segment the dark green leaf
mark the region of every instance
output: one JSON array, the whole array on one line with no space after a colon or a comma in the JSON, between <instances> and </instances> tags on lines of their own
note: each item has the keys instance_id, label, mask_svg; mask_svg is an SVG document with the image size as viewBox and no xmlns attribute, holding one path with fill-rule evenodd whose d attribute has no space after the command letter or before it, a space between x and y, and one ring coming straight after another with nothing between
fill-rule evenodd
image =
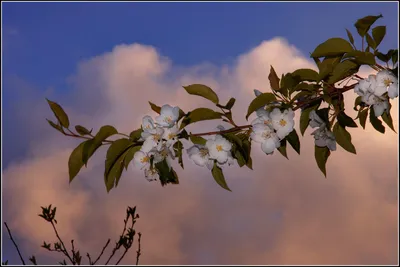
<instances>
[{"instance_id":1,"label":"dark green leaf","mask_svg":"<svg viewBox=\"0 0 400 267\"><path fill-rule=\"evenodd\" d=\"M228 186L226 182L221 168L217 166L217 164L215 161L214 164L212 171L212 174L216 182L223 188L229 191L231 191Z\"/></svg>"},{"instance_id":2,"label":"dark green leaf","mask_svg":"<svg viewBox=\"0 0 400 267\"><path fill-rule=\"evenodd\" d=\"M329 77L328 82L328 83L332 84L342 80L358 72L360 65L350 60L346 60L342 62L341 62L333 69L332 76Z\"/></svg>"},{"instance_id":3,"label":"dark green leaf","mask_svg":"<svg viewBox=\"0 0 400 267\"><path fill-rule=\"evenodd\" d=\"M373 23L375 23L376 20L383 17L384 16L381 15L377 16L367 16L358 20L357 21L354 26L355 26L358 32L361 37L364 37L365 35L369 30Z\"/></svg>"},{"instance_id":4,"label":"dark green leaf","mask_svg":"<svg viewBox=\"0 0 400 267\"><path fill-rule=\"evenodd\" d=\"M205 145L207 141L207 140L199 136L195 136L191 135L190 136L191 143L192 141L195 144L201 145Z\"/></svg>"},{"instance_id":5,"label":"dark green leaf","mask_svg":"<svg viewBox=\"0 0 400 267\"><path fill-rule=\"evenodd\" d=\"M236 146L233 146L232 152L233 157L237 160L239 166L242 167L245 165L246 165L246 160L245 160L243 155L239 149L238 150Z\"/></svg>"},{"instance_id":6,"label":"dark green leaf","mask_svg":"<svg viewBox=\"0 0 400 267\"><path fill-rule=\"evenodd\" d=\"M235 103L236 99L234 98L230 98L230 99L226 105L225 108L229 110L231 110Z\"/></svg>"},{"instance_id":7,"label":"dark green leaf","mask_svg":"<svg viewBox=\"0 0 400 267\"><path fill-rule=\"evenodd\" d=\"M323 109L316 110L317 115L328 125L329 125L329 110L331 109L327 108L321 108Z\"/></svg>"},{"instance_id":8,"label":"dark green leaf","mask_svg":"<svg viewBox=\"0 0 400 267\"><path fill-rule=\"evenodd\" d=\"M326 78L330 76L333 70L336 66L338 64L339 64L342 58L342 55L335 57L327 57L320 63L319 68L319 81L321 80L325 80Z\"/></svg>"},{"instance_id":9,"label":"dark green leaf","mask_svg":"<svg viewBox=\"0 0 400 267\"><path fill-rule=\"evenodd\" d=\"M289 91L293 92L296 87L300 82L301 80L298 75L296 76L291 73L286 73L282 78L280 84L281 89L281 93L287 96L287 91Z\"/></svg>"},{"instance_id":10,"label":"dark green leaf","mask_svg":"<svg viewBox=\"0 0 400 267\"><path fill-rule=\"evenodd\" d=\"M342 55L348 52L353 51L353 48L349 42L341 38L331 38L319 45L317 47L311 55L311 57L320 57L333 56L337 56Z\"/></svg>"},{"instance_id":11,"label":"dark green leaf","mask_svg":"<svg viewBox=\"0 0 400 267\"><path fill-rule=\"evenodd\" d=\"M350 43L354 45L354 39L351 33L348 29L346 29L347 35L350 42Z\"/></svg>"},{"instance_id":12,"label":"dark green leaf","mask_svg":"<svg viewBox=\"0 0 400 267\"><path fill-rule=\"evenodd\" d=\"M287 145L286 138L282 140L281 139L280 144L281 146L276 149L284 156L284 157L288 159L287 152Z\"/></svg>"},{"instance_id":13,"label":"dark green leaf","mask_svg":"<svg viewBox=\"0 0 400 267\"><path fill-rule=\"evenodd\" d=\"M60 105L55 102L51 101L50 100L46 98L47 101L50 107L57 119L63 127L68 128L69 126L69 119L67 115Z\"/></svg>"},{"instance_id":14,"label":"dark green leaf","mask_svg":"<svg viewBox=\"0 0 400 267\"><path fill-rule=\"evenodd\" d=\"M78 133L79 134L82 136L91 134L91 131L88 130L84 127L80 125L77 125L76 124L75 129Z\"/></svg>"},{"instance_id":15,"label":"dark green leaf","mask_svg":"<svg viewBox=\"0 0 400 267\"><path fill-rule=\"evenodd\" d=\"M178 134L178 138L182 138L188 140L189 138L189 136L186 130L183 130Z\"/></svg>"},{"instance_id":16,"label":"dark green leaf","mask_svg":"<svg viewBox=\"0 0 400 267\"><path fill-rule=\"evenodd\" d=\"M106 126L102 126L98 132L93 139L89 140L88 141L85 145L83 149L83 161L86 166L88 164L87 163L89 159L94 153L102 144L102 142L106 140L109 137L113 135L118 133L118 132L113 126L107 125Z\"/></svg>"},{"instance_id":17,"label":"dark green leaf","mask_svg":"<svg viewBox=\"0 0 400 267\"><path fill-rule=\"evenodd\" d=\"M190 112L189 112L188 116L184 118L182 122L180 127L181 129L190 124L195 122L207 120L221 119L223 114L212 110L207 108L198 108L194 110Z\"/></svg>"},{"instance_id":18,"label":"dark green leaf","mask_svg":"<svg viewBox=\"0 0 400 267\"><path fill-rule=\"evenodd\" d=\"M370 110L370 121L373 127L378 131L382 133L385 133L385 128L380 120L375 115L374 109L372 107Z\"/></svg>"},{"instance_id":19,"label":"dark green leaf","mask_svg":"<svg viewBox=\"0 0 400 267\"><path fill-rule=\"evenodd\" d=\"M63 133L63 130L61 126L57 124L56 124L50 120L48 119L46 119L51 126L60 132Z\"/></svg>"},{"instance_id":20,"label":"dark green leaf","mask_svg":"<svg viewBox=\"0 0 400 267\"><path fill-rule=\"evenodd\" d=\"M377 46L377 45L372 37L367 33L366 34L366 38L368 46L375 50Z\"/></svg>"},{"instance_id":21,"label":"dark green leaf","mask_svg":"<svg viewBox=\"0 0 400 267\"><path fill-rule=\"evenodd\" d=\"M141 137L142 132L143 132L142 128L138 128L140 129L135 130L130 133L130 137L133 142L134 142L138 141Z\"/></svg>"},{"instance_id":22,"label":"dark green leaf","mask_svg":"<svg viewBox=\"0 0 400 267\"><path fill-rule=\"evenodd\" d=\"M326 163L330 155L330 151L328 147L319 147L315 145L315 158L318 166L326 178Z\"/></svg>"},{"instance_id":23,"label":"dark green leaf","mask_svg":"<svg viewBox=\"0 0 400 267\"><path fill-rule=\"evenodd\" d=\"M336 141L336 142L348 152L356 154L356 150L354 146L351 141L351 136L349 132L337 122L334 126L333 129L333 134L335 135Z\"/></svg>"},{"instance_id":24,"label":"dark green leaf","mask_svg":"<svg viewBox=\"0 0 400 267\"><path fill-rule=\"evenodd\" d=\"M217 95L210 87L200 84L194 84L187 86L183 86L184 88L189 94L201 96L211 101L216 104L220 103L219 102L219 99Z\"/></svg>"},{"instance_id":25,"label":"dark green leaf","mask_svg":"<svg viewBox=\"0 0 400 267\"><path fill-rule=\"evenodd\" d=\"M130 162L131 162L134 157L134 154L141 149L141 146L134 146L130 147L126 154L124 161L125 168L127 171Z\"/></svg>"},{"instance_id":26,"label":"dark green leaf","mask_svg":"<svg viewBox=\"0 0 400 267\"><path fill-rule=\"evenodd\" d=\"M380 52L377 50L375 50L374 55L380 60L384 62L388 62L390 59L389 55L388 54L384 54Z\"/></svg>"},{"instance_id":27,"label":"dark green leaf","mask_svg":"<svg viewBox=\"0 0 400 267\"><path fill-rule=\"evenodd\" d=\"M156 105L153 103L149 101L150 106L152 110L159 114L160 114L161 110L161 107Z\"/></svg>"},{"instance_id":28,"label":"dark green leaf","mask_svg":"<svg viewBox=\"0 0 400 267\"><path fill-rule=\"evenodd\" d=\"M175 157L179 158L178 159L178 163L181 165L182 169L184 169L183 160L182 155L183 157L182 149L183 151L183 145L181 141L178 141L174 144L173 149L174 147Z\"/></svg>"},{"instance_id":29,"label":"dark green leaf","mask_svg":"<svg viewBox=\"0 0 400 267\"><path fill-rule=\"evenodd\" d=\"M309 116L310 112L314 109L306 109L302 111L300 117L300 130L302 135L304 136L304 134L309 124L310 118L309 120Z\"/></svg>"},{"instance_id":30,"label":"dark green leaf","mask_svg":"<svg viewBox=\"0 0 400 267\"><path fill-rule=\"evenodd\" d=\"M271 64L270 72L268 76L268 80L269 78L271 88L276 91L279 91L279 82L280 80L276 73L274 69Z\"/></svg>"},{"instance_id":31,"label":"dark green leaf","mask_svg":"<svg viewBox=\"0 0 400 267\"><path fill-rule=\"evenodd\" d=\"M391 57L392 61L392 64L395 65L398 61L398 49L395 49ZM397 70L395 73L395 74L397 78Z\"/></svg>"},{"instance_id":32,"label":"dark green leaf","mask_svg":"<svg viewBox=\"0 0 400 267\"><path fill-rule=\"evenodd\" d=\"M337 119L339 123L342 127L351 127L355 128L359 127L357 125L352 118L347 115L344 111L340 111L337 117Z\"/></svg>"},{"instance_id":33,"label":"dark green leaf","mask_svg":"<svg viewBox=\"0 0 400 267\"><path fill-rule=\"evenodd\" d=\"M105 164L105 169L104 176L106 187L108 193L114 186L117 186L122 173L123 167L125 166L125 162L124 162L126 154L133 145L132 141L126 138L122 138L115 141L111 144L107 152Z\"/></svg>"},{"instance_id":34,"label":"dark green leaf","mask_svg":"<svg viewBox=\"0 0 400 267\"><path fill-rule=\"evenodd\" d=\"M363 109L365 110L359 111L359 116L358 114L360 124L363 128L364 129L365 129L366 121L368 114L368 109Z\"/></svg>"},{"instance_id":35,"label":"dark green leaf","mask_svg":"<svg viewBox=\"0 0 400 267\"><path fill-rule=\"evenodd\" d=\"M286 136L286 138L289 143L295 151L299 154L300 154L300 143L298 135L295 129L293 129L293 131Z\"/></svg>"},{"instance_id":36,"label":"dark green leaf","mask_svg":"<svg viewBox=\"0 0 400 267\"><path fill-rule=\"evenodd\" d=\"M84 146L91 140L87 140L78 145L72 152L69 158L68 164L69 174L69 182L73 182L72 181L76 176L77 175L84 164L83 159L83 152Z\"/></svg>"},{"instance_id":37,"label":"dark green leaf","mask_svg":"<svg viewBox=\"0 0 400 267\"><path fill-rule=\"evenodd\" d=\"M395 132L396 132L393 125L393 121L391 116L390 113L384 112L381 117L384 122Z\"/></svg>"},{"instance_id":38,"label":"dark green leaf","mask_svg":"<svg viewBox=\"0 0 400 267\"><path fill-rule=\"evenodd\" d=\"M175 184L179 184L179 180L177 175L175 171L174 171L172 167L170 169L167 162L165 158L164 160L155 164L155 168L158 170L159 176L160 181L162 186L164 186L170 183Z\"/></svg>"},{"instance_id":39,"label":"dark green leaf","mask_svg":"<svg viewBox=\"0 0 400 267\"><path fill-rule=\"evenodd\" d=\"M276 101L276 97L271 93L262 93L262 94L258 96L253 100L249 106L248 111L246 117L246 119L255 111L260 108L274 101Z\"/></svg>"},{"instance_id":40,"label":"dark green leaf","mask_svg":"<svg viewBox=\"0 0 400 267\"><path fill-rule=\"evenodd\" d=\"M363 97L359 96L355 99L354 110L357 111L358 111L358 105L359 107L362 103L362 98Z\"/></svg>"},{"instance_id":41,"label":"dark green leaf","mask_svg":"<svg viewBox=\"0 0 400 267\"><path fill-rule=\"evenodd\" d=\"M356 50L345 54L343 58L344 59L345 59L349 58L354 59L355 63L362 64L371 65L375 65L376 63L374 54L370 52L365 52Z\"/></svg>"},{"instance_id":42,"label":"dark green leaf","mask_svg":"<svg viewBox=\"0 0 400 267\"><path fill-rule=\"evenodd\" d=\"M317 81L318 79L319 74L315 71L311 69L298 69L292 73L292 76L296 77L296 79L298 79L301 81L308 81L312 82L313 81Z\"/></svg>"},{"instance_id":43,"label":"dark green leaf","mask_svg":"<svg viewBox=\"0 0 400 267\"><path fill-rule=\"evenodd\" d=\"M386 34L386 26L378 26L372 29L372 35L374 40L376 44L376 46L380 46L379 45L383 39Z\"/></svg>"}]
</instances>

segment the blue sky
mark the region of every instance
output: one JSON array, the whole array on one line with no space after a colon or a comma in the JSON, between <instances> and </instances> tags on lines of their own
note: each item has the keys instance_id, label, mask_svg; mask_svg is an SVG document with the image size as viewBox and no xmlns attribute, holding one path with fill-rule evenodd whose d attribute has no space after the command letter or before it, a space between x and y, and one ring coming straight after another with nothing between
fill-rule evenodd
<instances>
[{"instance_id":1,"label":"blue sky","mask_svg":"<svg viewBox=\"0 0 400 267\"><path fill-rule=\"evenodd\" d=\"M5 75L15 74L40 87L65 88L65 78L74 72L78 62L109 51L117 44L139 42L157 47L162 54L170 58L178 65L189 65L207 61L217 64L230 63L236 56L266 40L276 36L283 36L304 53L311 52L316 45L332 36L345 36L345 28L351 28L356 19L366 15L383 13L384 18L379 22L388 26L388 39L384 44L393 46L396 42L395 38L397 15L396 3L370 3L365 3L3 3L3 22L5 43L3 63Z\"/></svg>"}]
</instances>

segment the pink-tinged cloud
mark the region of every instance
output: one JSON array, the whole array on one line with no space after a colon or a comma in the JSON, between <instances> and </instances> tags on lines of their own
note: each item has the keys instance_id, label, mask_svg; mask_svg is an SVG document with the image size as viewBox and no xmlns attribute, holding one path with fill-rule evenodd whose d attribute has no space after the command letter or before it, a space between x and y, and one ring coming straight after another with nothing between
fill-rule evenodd
<instances>
[{"instance_id":1,"label":"pink-tinged cloud","mask_svg":"<svg viewBox=\"0 0 400 267\"><path fill-rule=\"evenodd\" d=\"M120 234L125 207L137 205L140 216L137 227L143 234L141 264L397 264L398 238L398 198L397 135L388 128L385 135L376 132L369 123L366 130L359 128L350 130L358 155L350 154L339 147L331 156L327 164L328 178L324 178L317 167L314 158L314 142L308 129L301 139L301 156L288 148L289 161L276 152L271 156L264 155L257 144L253 144L253 171L236 166L224 168L225 177L233 192L224 191L214 182L210 172L195 165L184 157L185 170L174 164L180 178L180 185L172 185L162 188L159 184L146 182L142 172L132 166L124 173L119 186L107 194L103 182L104 149L91 159L88 165L69 186L67 163L69 154L78 142L60 136L42 121L47 133L32 137L34 143L27 157L10 165L3 173L4 218L16 234L24 240L22 249L36 254L44 262L51 263L46 253L37 249L43 240L54 240L50 229L37 214L40 210L39 206L52 203L58 207L60 230L65 239L75 239L80 249L94 254L98 253L108 237L116 238ZM246 123L244 115L253 96L253 90L270 91L267 75L272 64L279 75L300 68L315 68L313 62L280 37L265 42L238 57L234 66L216 66L205 64L182 69L174 66L172 61L162 56L152 47L138 44L117 46L110 52L80 63L76 74L69 78L73 90L65 107L73 124L80 124L96 130L102 125L110 123L126 134L138 128L143 115L153 115L148 103L179 105L185 112L202 106L213 108L213 103L196 96L189 96L181 86L193 83L203 83L215 89L224 104L233 95L237 100L233 116L239 123ZM219 122L213 121L191 126L190 131L214 130ZM51 116L49 109L39 109L31 118L32 123ZM354 92L347 92L346 112L353 117ZM132 265L136 256L132 250L123 262ZM396 130L398 127L398 114L392 111ZM398 99L392 102L394 111L398 109ZM300 112L296 112L296 129ZM63 105L63 99L53 99ZM35 107L39 103L27 103ZM47 105L41 99L40 105Z\"/></svg>"}]
</instances>

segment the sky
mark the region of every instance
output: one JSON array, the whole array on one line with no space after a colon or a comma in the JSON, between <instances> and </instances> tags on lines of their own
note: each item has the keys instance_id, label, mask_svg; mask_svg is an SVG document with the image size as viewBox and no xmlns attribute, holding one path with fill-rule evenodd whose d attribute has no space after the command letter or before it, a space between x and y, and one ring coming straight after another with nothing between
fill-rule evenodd
<instances>
[{"instance_id":1,"label":"sky","mask_svg":"<svg viewBox=\"0 0 400 267\"><path fill-rule=\"evenodd\" d=\"M302 151L300 156L289 150L289 161L277 153L266 157L255 144L252 151L254 171L234 166L224 171L233 192L226 192L217 186L208 171L196 166L185 157L185 170L178 170L181 185L164 187L147 182L140 171L131 166L121 179L121 185L106 195L102 173L105 151L101 149L72 183L68 186L67 158L78 141L61 136L46 124L45 119L53 116L45 101L46 97L63 105L73 123L96 129L105 124L113 124L119 131L128 133L139 127L143 115L153 115L147 103L179 105L185 111L200 107L213 107L208 102L186 94L181 86L193 83L204 83L215 89L221 99L237 98L234 115L238 122L245 123L244 114L253 97L253 88L269 92L268 73L271 64L280 75L301 68L317 68L308 56L318 44L332 37L346 37L346 28L356 35L353 25L357 19L367 15L383 15L376 25L387 25L387 34L381 46L383 52L398 46L398 2L310 3L43 3L2 3L2 204L2 217L10 226L26 257L34 253L42 264L61 260L39 248L43 240L53 240L51 229L36 216L42 206L52 203L58 207L60 231L69 239L74 238L83 250L97 252L108 237L117 237L126 206L137 205L141 217L137 224L143 234L143 264L398 264L398 192L398 136L389 130L383 135L374 131L369 124L366 129L350 129L358 155L352 155L339 148L328 161L328 180L320 174L313 157L313 140L308 131L301 139ZM18 257L7 236L3 234L2 259L18 264ZM195 125L190 130L216 129L215 122ZM349 114L356 115L351 109L355 94L349 91L347 100ZM136 257L132 251L124 262L129 265ZM372 70L365 68L359 74L366 77ZM398 130L398 113L391 114ZM398 98L392 101L393 110L398 110ZM295 114L297 130L299 113Z\"/></svg>"}]
</instances>

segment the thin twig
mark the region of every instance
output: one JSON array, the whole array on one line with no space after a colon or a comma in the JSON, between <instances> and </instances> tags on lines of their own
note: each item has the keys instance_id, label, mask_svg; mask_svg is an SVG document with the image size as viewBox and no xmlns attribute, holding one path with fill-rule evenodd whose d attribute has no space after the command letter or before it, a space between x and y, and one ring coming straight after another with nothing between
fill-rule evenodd
<instances>
[{"instance_id":1,"label":"thin twig","mask_svg":"<svg viewBox=\"0 0 400 267\"><path fill-rule=\"evenodd\" d=\"M103 248L100 254L97 258L93 263L92 265L96 264L99 259L100 259L103 254L105 250L109 244L111 240L109 238L106 244Z\"/></svg>"},{"instance_id":2,"label":"thin twig","mask_svg":"<svg viewBox=\"0 0 400 267\"><path fill-rule=\"evenodd\" d=\"M139 236L138 239L138 247L136 261L136 265L138 265L140 256L141 254L141 235L142 235L139 231L138 236Z\"/></svg>"},{"instance_id":3,"label":"thin twig","mask_svg":"<svg viewBox=\"0 0 400 267\"><path fill-rule=\"evenodd\" d=\"M93 265L93 262L92 261L89 253L87 253L86 256L87 256L89 261L89 265Z\"/></svg>"},{"instance_id":4,"label":"thin twig","mask_svg":"<svg viewBox=\"0 0 400 267\"><path fill-rule=\"evenodd\" d=\"M18 246L14 240L12 236L11 232L6 222L4 222L5 225L7 229L9 236L15 247L17 251L23 265L26 265L24 260L22 256Z\"/></svg>"},{"instance_id":5,"label":"thin twig","mask_svg":"<svg viewBox=\"0 0 400 267\"><path fill-rule=\"evenodd\" d=\"M221 134L233 132L243 129L249 128L252 126L250 125L245 125L241 126L238 126L230 129L219 131L203 133L198 133L192 134L192 133L189 135L194 136L201 136L208 135Z\"/></svg>"},{"instance_id":6,"label":"thin twig","mask_svg":"<svg viewBox=\"0 0 400 267\"><path fill-rule=\"evenodd\" d=\"M50 221L51 224L54 230L56 235L62 246L64 251L63 251L65 255L66 255L73 265L75 265L75 261L71 258L62 240L60 237L56 228L53 221Z\"/></svg>"}]
</instances>

